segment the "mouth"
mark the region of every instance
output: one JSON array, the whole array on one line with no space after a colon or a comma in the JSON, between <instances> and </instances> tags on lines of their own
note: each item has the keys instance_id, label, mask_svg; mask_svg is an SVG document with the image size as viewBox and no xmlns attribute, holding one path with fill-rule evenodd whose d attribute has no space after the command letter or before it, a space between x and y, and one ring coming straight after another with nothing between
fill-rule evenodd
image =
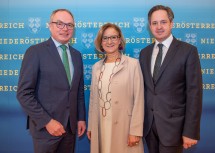
<instances>
[{"instance_id":1,"label":"mouth","mask_svg":"<svg viewBox=\"0 0 215 153\"><path fill-rule=\"evenodd\" d=\"M157 31L158 36L159 35L163 34L164 31L163 30L161 31Z\"/></svg>"},{"instance_id":2,"label":"mouth","mask_svg":"<svg viewBox=\"0 0 215 153\"><path fill-rule=\"evenodd\" d=\"M106 45L106 47L111 48L115 46L115 44L108 44L110 45Z\"/></svg>"},{"instance_id":3,"label":"mouth","mask_svg":"<svg viewBox=\"0 0 215 153\"><path fill-rule=\"evenodd\" d=\"M59 35L64 37L68 37L69 34L67 33L60 33Z\"/></svg>"}]
</instances>

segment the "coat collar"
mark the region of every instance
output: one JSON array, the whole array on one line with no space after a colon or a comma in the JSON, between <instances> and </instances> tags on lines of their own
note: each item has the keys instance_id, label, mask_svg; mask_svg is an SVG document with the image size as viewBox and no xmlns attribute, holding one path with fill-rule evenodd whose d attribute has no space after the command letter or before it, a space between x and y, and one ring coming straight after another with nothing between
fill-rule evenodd
<instances>
[{"instance_id":1,"label":"coat collar","mask_svg":"<svg viewBox=\"0 0 215 153\"><path fill-rule=\"evenodd\" d=\"M114 75L115 75L121 71L124 67L126 63L128 57L122 54L121 56L121 60L119 65L117 69L113 76L114 78ZM105 59L103 59L98 62L98 64L97 77L98 79L101 71L101 70L104 60Z\"/></svg>"}]
</instances>

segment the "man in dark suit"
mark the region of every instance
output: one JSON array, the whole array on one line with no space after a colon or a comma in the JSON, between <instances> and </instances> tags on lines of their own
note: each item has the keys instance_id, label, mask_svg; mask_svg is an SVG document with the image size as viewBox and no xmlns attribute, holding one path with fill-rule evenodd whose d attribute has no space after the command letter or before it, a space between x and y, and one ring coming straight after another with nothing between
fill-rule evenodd
<instances>
[{"instance_id":1,"label":"man in dark suit","mask_svg":"<svg viewBox=\"0 0 215 153\"><path fill-rule=\"evenodd\" d=\"M150 29L155 38L155 43L148 46L141 51L139 59L144 77L145 95L145 107L144 134L145 139L148 147L149 153L179 153L183 152L183 147L186 149L196 144L200 137L200 120L202 108L202 78L199 58L198 55L197 48L187 43L177 40L171 33L174 15L171 8L160 5L152 7L148 14L148 20Z\"/></svg>"},{"instance_id":2,"label":"man in dark suit","mask_svg":"<svg viewBox=\"0 0 215 153\"><path fill-rule=\"evenodd\" d=\"M86 129L85 118L84 84L83 77L83 64L80 52L70 46L69 42L72 37L74 30L74 19L72 13L65 9L59 9L52 12L50 19L49 27L51 34L51 38L46 41L36 45L32 46L26 51L22 64L18 86L17 98L28 117L28 127L33 139L34 149L35 153L70 153L74 152L76 133L76 128L78 132L78 136L82 136Z\"/></svg>"}]
</instances>

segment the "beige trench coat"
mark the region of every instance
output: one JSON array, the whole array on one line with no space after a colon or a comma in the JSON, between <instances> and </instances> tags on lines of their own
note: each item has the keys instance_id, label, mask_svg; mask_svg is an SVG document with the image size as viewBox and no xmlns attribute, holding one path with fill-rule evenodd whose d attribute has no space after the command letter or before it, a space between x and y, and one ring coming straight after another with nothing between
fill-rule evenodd
<instances>
[{"instance_id":1,"label":"beige trench coat","mask_svg":"<svg viewBox=\"0 0 215 153\"><path fill-rule=\"evenodd\" d=\"M132 58L122 55L121 62L117 69L118 69L112 78L111 85L111 92L112 122L111 144L110 153L144 153L142 138L139 144L133 147L127 146L128 135L143 136L144 105L144 87L143 78L141 70L139 63L137 59ZM90 99L88 121L88 131L91 131L91 142L90 153L101 153L100 148L99 141L100 143L99 134L99 123L100 119L99 112L100 110L98 92L98 79L103 60L96 63L93 67L92 74L92 78L90 95Z\"/></svg>"}]
</instances>

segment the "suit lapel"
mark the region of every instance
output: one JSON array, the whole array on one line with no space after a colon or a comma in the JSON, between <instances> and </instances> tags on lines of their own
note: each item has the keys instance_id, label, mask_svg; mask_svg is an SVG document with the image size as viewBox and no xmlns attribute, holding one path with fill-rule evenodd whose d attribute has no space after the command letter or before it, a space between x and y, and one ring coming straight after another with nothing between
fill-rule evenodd
<instances>
[{"instance_id":1,"label":"suit lapel","mask_svg":"<svg viewBox=\"0 0 215 153\"><path fill-rule=\"evenodd\" d=\"M50 54L53 59L53 60L56 64L56 69L59 71L60 75L63 75L61 76L65 78L61 80L64 81L62 80L67 80L67 76L66 73L65 69L59 54L55 45L51 38L47 41L47 46ZM69 86L68 82L68 80L67 83Z\"/></svg>"},{"instance_id":2,"label":"suit lapel","mask_svg":"<svg viewBox=\"0 0 215 153\"><path fill-rule=\"evenodd\" d=\"M74 83L76 76L74 75L80 74L76 71L78 71L79 65L78 66L79 62L77 61L77 57L76 59L75 54L71 47L69 46L70 53L71 57L74 70L72 79L71 84L71 88Z\"/></svg>"},{"instance_id":3,"label":"suit lapel","mask_svg":"<svg viewBox=\"0 0 215 153\"><path fill-rule=\"evenodd\" d=\"M170 62L174 57L177 51L176 46L177 48L178 40L175 38L174 38L169 48L162 64L159 72L157 81L155 83L158 81L162 74L165 69Z\"/></svg>"},{"instance_id":4,"label":"suit lapel","mask_svg":"<svg viewBox=\"0 0 215 153\"><path fill-rule=\"evenodd\" d=\"M146 63L146 65L147 66L143 67L147 69L144 71L148 72L146 74L147 76L150 80L150 84L154 86L153 79L151 71L151 62L153 50L154 44L152 44L146 52L147 52L146 57L144 63Z\"/></svg>"}]
</instances>

